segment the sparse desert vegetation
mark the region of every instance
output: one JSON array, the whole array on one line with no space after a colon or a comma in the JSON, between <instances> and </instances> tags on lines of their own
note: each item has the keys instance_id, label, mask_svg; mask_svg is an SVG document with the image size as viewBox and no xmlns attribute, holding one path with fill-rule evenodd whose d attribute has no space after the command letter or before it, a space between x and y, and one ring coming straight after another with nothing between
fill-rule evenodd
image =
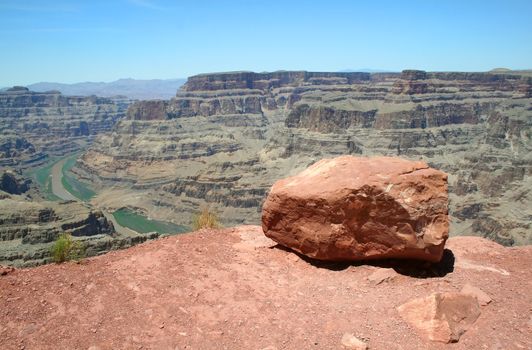
<instances>
[{"instance_id":1,"label":"sparse desert vegetation","mask_svg":"<svg viewBox=\"0 0 532 350\"><path fill-rule=\"evenodd\" d=\"M200 211L200 212L196 214L193 218L192 223L192 228L195 230L213 228L219 228L221 227L216 210L209 206L203 206Z\"/></svg>"},{"instance_id":2,"label":"sparse desert vegetation","mask_svg":"<svg viewBox=\"0 0 532 350\"><path fill-rule=\"evenodd\" d=\"M85 255L85 248L82 242L74 239L70 233L61 233L55 241L51 249L52 257L54 262L59 263L72 260L78 260L82 259Z\"/></svg>"}]
</instances>

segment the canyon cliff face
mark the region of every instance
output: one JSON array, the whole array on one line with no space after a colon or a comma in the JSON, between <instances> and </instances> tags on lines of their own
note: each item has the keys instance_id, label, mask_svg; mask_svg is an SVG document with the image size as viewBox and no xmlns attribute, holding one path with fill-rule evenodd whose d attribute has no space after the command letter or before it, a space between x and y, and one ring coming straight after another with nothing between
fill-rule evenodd
<instances>
[{"instance_id":1,"label":"canyon cliff face","mask_svg":"<svg viewBox=\"0 0 532 350\"><path fill-rule=\"evenodd\" d=\"M91 209L84 205L74 202L62 202L32 201L25 197L16 195L10 195L0 192L2 199L0 203L0 264L24 267L37 265L51 261L50 249L54 241L61 233L68 232L76 237L83 237L82 241L88 255L95 255L106 250L103 246L107 245L107 251L114 242L112 237L116 234L112 223L107 220L101 211Z\"/></svg>"},{"instance_id":2,"label":"canyon cliff face","mask_svg":"<svg viewBox=\"0 0 532 350\"><path fill-rule=\"evenodd\" d=\"M125 115L127 103L94 96L85 97L65 96L56 91L52 91L39 93L30 91L23 87L15 87L0 93L0 166L11 167L28 167L43 160L49 155L61 155L76 151L95 135L104 131L110 130L116 121Z\"/></svg>"},{"instance_id":3,"label":"canyon cliff face","mask_svg":"<svg viewBox=\"0 0 532 350\"><path fill-rule=\"evenodd\" d=\"M0 191L0 265L4 265L20 267L29 267L48 263L52 261L51 249L58 236L63 233L69 233L82 245L85 257L100 255L110 251L132 246L160 236L155 232L140 234L133 232L129 234L122 232L114 226L112 216L85 203L73 201L37 201L26 195L13 195Z\"/></svg>"},{"instance_id":4,"label":"canyon cliff face","mask_svg":"<svg viewBox=\"0 0 532 350\"><path fill-rule=\"evenodd\" d=\"M510 74L405 71L401 73L325 73L284 71L271 73L238 72L192 76L172 100L138 102L129 110L127 119L119 121L111 133L99 135L90 150L83 155L75 170L80 176L91 179L102 191L93 201L104 207L119 208L125 200L131 205L146 209L152 217L176 220L188 225L193 213L206 203L217 209L224 224L259 223L261 205L272 184L278 179L295 174L322 158L347 154L363 156L385 155L423 161L449 174L451 235L476 235L486 237L506 245L531 243L532 161L532 80L529 76Z\"/></svg>"},{"instance_id":5,"label":"canyon cliff face","mask_svg":"<svg viewBox=\"0 0 532 350\"><path fill-rule=\"evenodd\" d=\"M39 93L30 91L23 87L15 87L0 93L0 264L7 264L17 266L31 266L51 261L50 247L59 234L68 232L82 241L88 255L94 255L124 246L129 246L147 239L150 235L125 237L116 233L112 223L104 216L103 212L87 204L59 201L44 201L46 188L37 188L29 178L30 173L46 163L50 157L57 157L67 155L86 147L97 134L110 130L118 119L125 116L128 100L107 99L93 96L87 97L64 96L54 91ZM35 174L31 176L35 180Z\"/></svg>"}]
</instances>

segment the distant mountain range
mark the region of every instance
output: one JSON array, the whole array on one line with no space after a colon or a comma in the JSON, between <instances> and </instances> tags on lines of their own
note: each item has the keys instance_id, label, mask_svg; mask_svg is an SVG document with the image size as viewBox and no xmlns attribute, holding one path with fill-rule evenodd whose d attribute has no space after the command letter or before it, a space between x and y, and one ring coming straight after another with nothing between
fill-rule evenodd
<instances>
[{"instance_id":1,"label":"distant mountain range","mask_svg":"<svg viewBox=\"0 0 532 350\"><path fill-rule=\"evenodd\" d=\"M175 96L176 92L186 81L186 79L156 79L148 80L126 79L121 79L111 82L86 82L70 84L47 82L42 82L26 86L31 90L38 92L43 92L53 90L57 90L66 95L75 95L82 96L95 95L103 97L109 97L121 95L134 99L168 99Z\"/></svg>"}]
</instances>

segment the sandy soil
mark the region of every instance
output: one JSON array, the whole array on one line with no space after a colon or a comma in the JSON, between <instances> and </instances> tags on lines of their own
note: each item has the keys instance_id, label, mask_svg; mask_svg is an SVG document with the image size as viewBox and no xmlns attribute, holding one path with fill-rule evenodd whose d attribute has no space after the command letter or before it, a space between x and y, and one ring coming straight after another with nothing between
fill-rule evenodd
<instances>
[{"instance_id":1,"label":"sandy soil","mask_svg":"<svg viewBox=\"0 0 532 350\"><path fill-rule=\"evenodd\" d=\"M445 261L442 265L421 268L418 264L388 262L379 266L360 264L333 264L310 262L291 252L277 247L262 235L260 227L242 226L237 228L214 231L203 231L165 238L86 260L79 264L67 263L14 271L0 277L0 349L338 349L342 349L341 337L348 332L366 341L370 349L532 349L532 247L506 248L484 239L469 237L454 237L449 240ZM456 344L431 343L421 338L398 314L396 307L414 298L426 296L437 291L459 291L468 282L491 295L493 302L482 308L482 315ZM391 279L378 284L367 278L378 269L393 267L396 272Z\"/></svg>"}]
</instances>

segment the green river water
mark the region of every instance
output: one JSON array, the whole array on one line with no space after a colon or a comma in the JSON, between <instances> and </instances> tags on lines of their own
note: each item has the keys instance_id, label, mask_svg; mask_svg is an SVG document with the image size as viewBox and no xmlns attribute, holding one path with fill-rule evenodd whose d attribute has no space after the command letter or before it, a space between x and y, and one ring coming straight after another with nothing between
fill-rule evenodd
<instances>
[{"instance_id":1,"label":"green river water","mask_svg":"<svg viewBox=\"0 0 532 350\"><path fill-rule=\"evenodd\" d=\"M51 184L52 168L56 163L66 159L62 169L62 177L61 181L64 188L74 196L82 201L88 201L94 197L97 193L87 184L79 180L69 173L74 166L80 153L75 154L60 158L53 158L44 165L38 168L28 171L27 175L34 179L39 186L43 194L47 200L54 201L61 200L53 193ZM140 233L156 232L160 234L164 234L181 233L189 231L188 227L169 222L151 219L132 210L127 208L121 208L112 214L117 222L121 225Z\"/></svg>"}]
</instances>

